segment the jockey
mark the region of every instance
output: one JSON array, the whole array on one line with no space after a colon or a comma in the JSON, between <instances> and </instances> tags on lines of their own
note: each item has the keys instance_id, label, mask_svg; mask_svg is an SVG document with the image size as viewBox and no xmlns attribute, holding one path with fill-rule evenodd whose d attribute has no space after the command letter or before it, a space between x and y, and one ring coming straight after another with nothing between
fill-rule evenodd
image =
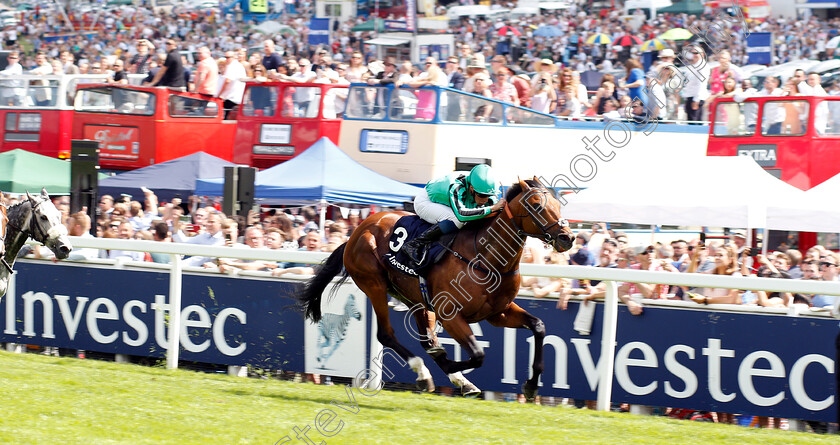
<instances>
[{"instance_id":1,"label":"jockey","mask_svg":"<svg viewBox=\"0 0 840 445\"><path fill-rule=\"evenodd\" d=\"M461 172L453 172L443 177L429 182L421 193L414 200L415 213L424 220L434 224L418 237L406 243L403 248L404 253L418 264L424 259L427 245L445 235L463 227L466 222L486 217L502 209L505 202L499 198L500 192L491 168L485 164L478 164L466 176Z\"/></svg>"}]
</instances>

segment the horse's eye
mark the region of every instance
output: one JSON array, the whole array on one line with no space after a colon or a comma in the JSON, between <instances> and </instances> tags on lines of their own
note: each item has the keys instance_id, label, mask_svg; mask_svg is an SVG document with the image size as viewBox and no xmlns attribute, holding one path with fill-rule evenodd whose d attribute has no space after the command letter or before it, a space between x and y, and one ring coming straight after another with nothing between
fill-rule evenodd
<instances>
[{"instance_id":1,"label":"horse's eye","mask_svg":"<svg viewBox=\"0 0 840 445\"><path fill-rule=\"evenodd\" d=\"M41 214L40 219L44 221L48 221L48 217L46 215L42 215Z\"/></svg>"}]
</instances>

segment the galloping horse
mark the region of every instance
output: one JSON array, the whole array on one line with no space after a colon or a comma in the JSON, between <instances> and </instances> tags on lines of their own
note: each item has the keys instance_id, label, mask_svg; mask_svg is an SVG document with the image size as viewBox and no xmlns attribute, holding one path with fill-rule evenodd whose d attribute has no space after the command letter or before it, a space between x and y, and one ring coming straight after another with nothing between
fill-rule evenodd
<instances>
[{"instance_id":1,"label":"galloping horse","mask_svg":"<svg viewBox=\"0 0 840 445\"><path fill-rule=\"evenodd\" d=\"M20 250L26 241L30 237L48 247L58 259L66 259L72 249L67 230L62 223L61 213L50 200L46 190L42 189L40 196L36 198L27 192L26 199L9 207L7 211L8 219L4 232L4 247L5 251L0 259L0 296L5 295L14 262Z\"/></svg>"},{"instance_id":2,"label":"galloping horse","mask_svg":"<svg viewBox=\"0 0 840 445\"><path fill-rule=\"evenodd\" d=\"M331 280L345 268L340 283L350 276L371 301L378 323L378 339L383 346L393 349L418 373L418 386L433 392L434 385L431 375L422 360L397 341L389 319L388 292L411 306L417 323L421 344L464 395L476 395L481 392L460 373L464 370L481 367L484 354L468 324L488 320L493 326L530 329L534 335L533 375L523 384L523 392L530 401L536 396L539 377L543 370L543 341L545 333L544 323L513 302L520 285L519 264L526 236L541 238L562 253L573 245L574 235L560 213L560 202L535 179L520 181L508 189L504 209L495 216L470 223L456 237L450 252L427 271L429 301L424 302L417 278L403 274L388 266L383 260L395 223L407 212L381 212L371 216L361 223L347 242L333 252L309 281L300 297L306 316L316 322L320 319L322 294ZM445 350L440 346L434 333L435 319L469 354L469 360L455 361L447 359Z\"/></svg>"}]
</instances>

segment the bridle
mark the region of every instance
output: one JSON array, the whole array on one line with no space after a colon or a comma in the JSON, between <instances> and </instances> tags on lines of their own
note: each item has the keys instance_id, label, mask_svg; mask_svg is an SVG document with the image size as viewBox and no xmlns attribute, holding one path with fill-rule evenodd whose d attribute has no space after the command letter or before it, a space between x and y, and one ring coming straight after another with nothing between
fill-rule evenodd
<instances>
[{"instance_id":1,"label":"bridle","mask_svg":"<svg viewBox=\"0 0 840 445\"><path fill-rule=\"evenodd\" d=\"M517 235L524 239L527 236L537 238L542 240L546 243L553 243L557 237L550 234L549 230L556 226L564 227L568 227L568 223L566 219L561 219L553 223L546 226L536 219L530 212L520 215L515 215L511 212L509 203L505 202L503 209L513 225ZM541 233L534 233L526 232L517 222L517 218L527 218L531 218L534 224L539 228ZM547 197L549 194L547 190L540 190L531 189L527 190L523 190L523 193L538 193Z\"/></svg>"},{"instance_id":2,"label":"bridle","mask_svg":"<svg viewBox=\"0 0 840 445\"><path fill-rule=\"evenodd\" d=\"M40 200L33 204L31 200L27 200L30 204L31 208L29 217L28 230L17 226L10 221L6 224L21 233L25 234L39 242L46 245L48 241L55 239L62 235L67 234L67 228L62 224L51 228L46 233L43 228L36 223L37 218L35 214L38 208L46 200Z\"/></svg>"}]
</instances>

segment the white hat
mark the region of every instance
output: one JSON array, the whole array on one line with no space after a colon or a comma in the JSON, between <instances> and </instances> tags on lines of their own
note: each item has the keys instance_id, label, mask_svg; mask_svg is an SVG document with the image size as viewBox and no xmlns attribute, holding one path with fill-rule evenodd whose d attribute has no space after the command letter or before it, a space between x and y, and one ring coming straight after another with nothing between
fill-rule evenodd
<instances>
[{"instance_id":1,"label":"white hat","mask_svg":"<svg viewBox=\"0 0 840 445\"><path fill-rule=\"evenodd\" d=\"M662 58L667 57L675 58L675 54L673 50L669 48L665 48L665 49L659 51L658 56L658 58Z\"/></svg>"}]
</instances>

